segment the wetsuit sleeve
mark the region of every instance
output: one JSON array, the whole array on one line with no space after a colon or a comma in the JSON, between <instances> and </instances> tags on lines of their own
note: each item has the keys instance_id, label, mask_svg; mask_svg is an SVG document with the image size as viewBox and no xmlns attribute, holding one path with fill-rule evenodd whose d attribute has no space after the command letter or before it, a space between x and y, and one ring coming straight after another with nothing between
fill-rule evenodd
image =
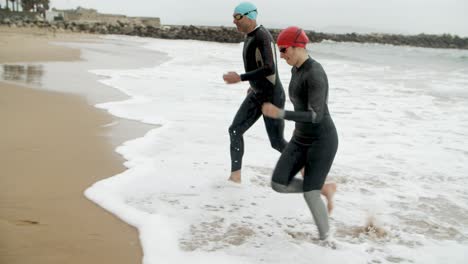
<instances>
[{"instance_id":1,"label":"wetsuit sleeve","mask_svg":"<svg viewBox=\"0 0 468 264\"><path fill-rule=\"evenodd\" d=\"M320 123L323 118L326 109L327 97L328 86L326 78L322 71L310 71L306 76L303 82L303 89L307 89L307 107L308 111L284 111L284 119L290 120L298 122L309 123Z\"/></svg>"},{"instance_id":2,"label":"wetsuit sleeve","mask_svg":"<svg viewBox=\"0 0 468 264\"><path fill-rule=\"evenodd\" d=\"M275 74L275 63L274 54L272 48L274 46L268 37L266 33L260 31L257 36L257 44L258 50L261 56L261 62L258 57L256 64L260 66L256 69L245 73L240 75L242 81L254 80L264 78L271 75Z\"/></svg>"}]
</instances>

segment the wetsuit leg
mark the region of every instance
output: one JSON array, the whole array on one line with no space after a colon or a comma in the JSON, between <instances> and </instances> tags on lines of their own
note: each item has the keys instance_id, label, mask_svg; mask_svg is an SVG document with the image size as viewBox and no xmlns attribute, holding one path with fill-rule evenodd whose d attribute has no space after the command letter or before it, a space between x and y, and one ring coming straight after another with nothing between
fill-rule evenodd
<instances>
[{"instance_id":1,"label":"wetsuit leg","mask_svg":"<svg viewBox=\"0 0 468 264\"><path fill-rule=\"evenodd\" d=\"M324 203L320 195L320 190L315 190L304 193L304 198L311 212L319 232L319 236L321 240L326 239L328 235L329 230L328 213Z\"/></svg>"},{"instance_id":2,"label":"wetsuit leg","mask_svg":"<svg viewBox=\"0 0 468 264\"><path fill-rule=\"evenodd\" d=\"M320 238L323 239L327 238L329 230L328 213L326 208L320 196L320 189L328 171L327 167L330 162L326 159L320 159L320 154L324 155L325 153L315 153L320 151L319 147L319 140L310 146L300 145L292 139L286 147L281 156L273 173L272 183L272 187L275 191L283 193L304 193L304 198L310 210L318 229ZM305 170L304 181L294 177L305 164ZM326 162L325 166L321 166L316 170L309 167L317 162ZM319 189L310 190L306 190L314 187L319 185ZM324 178L319 174L326 171ZM314 179L313 177L319 178Z\"/></svg>"},{"instance_id":3,"label":"wetsuit leg","mask_svg":"<svg viewBox=\"0 0 468 264\"><path fill-rule=\"evenodd\" d=\"M306 151L307 149L302 146L291 140L287 145L281 155L273 172L272 181L272 187L275 191L283 193L303 193L303 181L294 177L304 165L306 161Z\"/></svg>"},{"instance_id":4,"label":"wetsuit leg","mask_svg":"<svg viewBox=\"0 0 468 264\"><path fill-rule=\"evenodd\" d=\"M272 148L273 148L282 153L288 142L284 139L284 119L274 119L264 116L263 117L264 121L267 132ZM271 101L271 103L280 108L283 109L285 104L285 96L283 91L281 87L281 89L276 89L275 93Z\"/></svg>"},{"instance_id":5,"label":"wetsuit leg","mask_svg":"<svg viewBox=\"0 0 468 264\"><path fill-rule=\"evenodd\" d=\"M338 138L335 130L333 126L328 132L326 136L322 136L309 147L307 151L307 159L304 176L304 197L309 208L312 214L320 235L320 239L325 239L328 235L329 228L328 217L328 213L324 203L320 196L320 191L324 183L333 162L338 146Z\"/></svg>"},{"instance_id":6,"label":"wetsuit leg","mask_svg":"<svg viewBox=\"0 0 468 264\"><path fill-rule=\"evenodd\" d=\"M338 138L335 129L331 129L326 136L322 136L318 140L313 142L307 149L307 155L304 176L304 191L306 192L314 190L321 190L334 160L335 155L337 151L338 143Z\"/></svg>"},{"instance_id":7,"label":"wetsuit leg","mask_svg":"<svg viewBox=\"0 0 468 264\"><path fill-rule=\"evenodd\" d=\"M236 171L241 169L242 163L242 159L244 152L244 147L243 134L258 120L261 115L261 107L253 92L250 92L244 100L234 118L233 122L229 128L230 142L231 166L231 171Z\"/></svg>"}]
</instances>

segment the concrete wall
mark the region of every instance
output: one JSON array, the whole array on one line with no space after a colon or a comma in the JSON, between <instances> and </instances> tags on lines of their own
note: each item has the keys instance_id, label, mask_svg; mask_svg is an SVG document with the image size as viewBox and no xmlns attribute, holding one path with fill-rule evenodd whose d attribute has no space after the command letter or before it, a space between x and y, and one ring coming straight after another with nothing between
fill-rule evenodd
<instances>
[{"instance_id":1,"label":"concrete wall","mask_svg":"<svg viewBox=\"0 0 468 264\"><path fill-rule=\"evenodd\" d=\"M63 14L61 12L53 11L45 11L45 17L46 21L52 22L53 21L60 17L64 18L63 17Z\"/></svg>"}]
</instances>

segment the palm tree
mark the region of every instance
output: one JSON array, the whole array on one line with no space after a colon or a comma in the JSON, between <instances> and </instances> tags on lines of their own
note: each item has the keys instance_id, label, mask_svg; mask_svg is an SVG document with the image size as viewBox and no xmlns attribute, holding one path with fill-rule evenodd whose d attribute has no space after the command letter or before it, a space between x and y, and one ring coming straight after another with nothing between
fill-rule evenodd
<instances>
[{"instance_id":1,"label":"palm tree","mask_svg":"<svg viewBox=\"0 0 468 264\"><path fill-rule=\"evenodd\" d=\"M19 1L21 0L9 0L5 1L7 2L7 8L8 6L8 1L12 2L12 11L19 11Z\"/></svg>"},{"instance_id":2,"label":"palm tree","mask_svg":"<svg viewBox=\"0 0 468 264\"><path fill-rule=\"evenodd\" d=\"M12 2L12 11L16 11L15 8L16 10L15 5L15 0L8 0Z\"/></svg>"},{"instance_id":3,"label":"palm tree","mask_svg":"<svg viewBox=\"0 0 468 264\"><path fill-rule=\"evenodd\" d=\"M50 0L43 0L41 1L43 6L45 10L49 10L50 8Z\"/></svg>"},{"instance_id":4,"label":"palm tree","mask_svg":"<svg viewBox=\"0 0 468 264\"><path fill-rule=\"evenodd\" d=\"M50 9L50 5L49 7L50 1L48 0L21 0L21 3L22 8L24 11L28 11L39 12L44 13L45 11ZM20 0L16 0L16 1L20 1Z\"/></svg>"},{"instance_id":5,"label":"palm tree","mask_svg":"<svg viewBox=\"0 0 468 264\"><path fill-rule=\"evenodd\" d=\"M26 11L35 11L34 8L36 0L22 0L22 1L21 5L23 10Z\"/></svg>"}]
</instances>

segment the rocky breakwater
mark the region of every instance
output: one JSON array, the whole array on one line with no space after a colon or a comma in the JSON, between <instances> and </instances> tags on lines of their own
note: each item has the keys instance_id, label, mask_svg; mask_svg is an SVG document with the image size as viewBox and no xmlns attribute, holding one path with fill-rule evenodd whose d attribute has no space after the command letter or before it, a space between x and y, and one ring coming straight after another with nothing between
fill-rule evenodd
<instances>
[{"instance_id":1,"label":"rocky breakwater","mask_svg":"<svg viewBox=\"0 0 468 264\"><path fill-rule=\"evenodd\" d=\"M447 34L439 35L424 34L412 35L386 34L357 34L353 33L347 34L331 34L319 33L311 31L307 31L310 40L314 42L319 42L323 40L330 40L340 42L374 43L395 45L400 46L402 45L431 48L443 48L464 49L468 49L468 38L460 38L459 36Z\"/></svg>"},{"instance_id":2,"label":"rocky breakwater","mask_svg":"<svg viewBox=\"0 0 468 264\"><path fill-rule=\"evenodd\" d=\"M7 16L0 14L0 24L12 27L29 27L44 28L53 32L58 32L65 31L101 34L115 34L170 39L186 39L232 43L239 43L245 38L233 27L193 26L168 25L157 27L146 25L142 22L126 22L118 21L114 23L94 22L83 22L57 21L49 22L41 19L21 16L15 16L13 12ZM332 34L309 31L306 32L312 42L320 42L324 40L328 40L341 42L375 43L397 45L403 45L432 48L441 48L468 49L468 38L463 38L447 34L441 35L430 35L426 34L412 35L378 34ZM276 37L280 31L279 29L270 29L273 36Z\"/></svg>"}]
</instances>

